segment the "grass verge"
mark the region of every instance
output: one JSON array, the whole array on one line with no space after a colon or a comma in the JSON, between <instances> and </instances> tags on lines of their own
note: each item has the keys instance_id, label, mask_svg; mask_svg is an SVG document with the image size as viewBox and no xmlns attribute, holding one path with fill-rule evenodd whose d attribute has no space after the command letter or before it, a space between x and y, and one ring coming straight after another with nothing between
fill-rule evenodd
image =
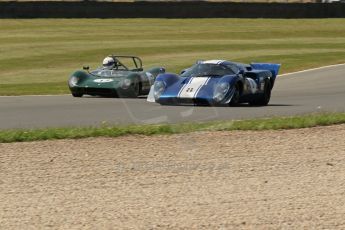
<instances>
[{"instance_id":1,"label":"grass verge","mask_svg":"<svg viewBox=\"0 0 345 230\"><path fill-rule=\"evenodd\" d=\"M314 114L301 116L285 117L277 117L265 119L259 119L232 121L218 121L198 123L169 124L147 125L112 126L105 125L100 127L66 128L53 128L29 130L30 129L8 130L0 131L0 143L23 142L43 140L66 139L74 139L92 137L115 137L134 134L141 135L174 134L201 131L221 131L244 130L273 130L284 129L305 128L309 127L331 125L345 123L345 113L326 113L324 114Z\"/></svg>"},{"instance_id":2,"label":"grass verge","mask_svg":"<svg viewBox=\"0 0 345 230\"><path fill-rule=\"evenodd\" d=\"M68 93L67 80L72 73L84 65L89 65L92 70L101 64L104 57L109 54L132 54L142 57L145 69L155 66L163 66L170 72L177 73L201 59L224 59L247 63L252 62L267 62L282 63L281 73L285 73L333 64L345 63L345 19L223 19L26 19L22 20L8 19L0 19L0 26L1 30L0 37L0 95L53 94Z\"/></svg>"}]
</instances>

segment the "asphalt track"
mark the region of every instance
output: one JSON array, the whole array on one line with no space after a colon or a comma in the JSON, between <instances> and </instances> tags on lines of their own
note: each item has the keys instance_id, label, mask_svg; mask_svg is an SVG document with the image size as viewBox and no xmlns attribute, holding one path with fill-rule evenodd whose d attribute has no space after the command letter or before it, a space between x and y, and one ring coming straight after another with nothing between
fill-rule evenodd
<instances>
[{"instance_id":1,"label":"asphalt track","mask_svg":"<svg viewBox=\"0 0 345 230\"><path fill-rule=\"evenodd\" d=\"M146 102L146 98L132 99L88 97L74 98L70 95L54 96L24 96L0 97L0 129L25 128L61 127L78 126L98 126L105 123L110 124L127 124L172 123L194 121L224 120L256 118L278 116L286 116L318 112L345 112L345 65L337 65L283 75L278 77L273 90L270 104L265 107L252 107L245 105L238 107L208 107L186 106L162 106L158 104Z\"/></svg>"}]
</instances>

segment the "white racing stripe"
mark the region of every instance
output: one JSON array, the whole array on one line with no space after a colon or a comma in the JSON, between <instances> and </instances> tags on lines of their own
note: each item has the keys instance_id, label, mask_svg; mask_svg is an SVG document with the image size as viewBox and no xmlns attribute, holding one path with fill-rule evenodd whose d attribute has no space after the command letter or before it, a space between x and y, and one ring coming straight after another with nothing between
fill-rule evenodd
<instances>
[{"instance_id":1,"label":"white racing stripe","mask_svg":"<svg viewBox=\"0 0 345 230\"><path fill-rule=\"evenodd\" d=\"M196 98L197 94L200 90L202 86L206 85L210 78L211 77L194 77L196 78L191 78L189 82L184 85L179 92L178 95L179 98Z\"/></svg>"},{"instance_id":2,"label":"white racing stripe","mask_svg":"<svg viewBox=\"0 0 345 230\"><path fill-rule=\"evenodd\" d=\"M202 86L207 85L209 81L211 78L212 77L208 77L208 78L204 84L200 86L194 96L194 98L196 98L199 92L202 87Z\"/></svg>"}]
</instances>

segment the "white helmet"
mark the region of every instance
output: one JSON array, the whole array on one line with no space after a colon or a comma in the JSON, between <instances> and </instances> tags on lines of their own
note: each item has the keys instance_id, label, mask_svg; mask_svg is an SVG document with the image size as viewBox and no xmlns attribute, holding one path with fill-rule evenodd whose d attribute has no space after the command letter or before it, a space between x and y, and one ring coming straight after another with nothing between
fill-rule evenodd
<instances>
[{"instance_id":1,"label":"white helmet","mask_svg":"<svg viewBox=\"0 0 345 230\"><path fill-rule=\"evenodd\" d=\"M115 65L115 60L111 57L107 56L109 57L106 57L103 61L103 67L109 69L113 69Z\"/></svg>"}]
</instances>

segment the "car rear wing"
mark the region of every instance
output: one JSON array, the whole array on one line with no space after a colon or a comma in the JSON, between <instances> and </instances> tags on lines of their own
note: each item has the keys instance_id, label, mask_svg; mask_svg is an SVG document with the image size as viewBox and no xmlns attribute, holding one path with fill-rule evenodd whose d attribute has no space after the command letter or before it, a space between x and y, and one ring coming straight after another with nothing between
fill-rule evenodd
<instances>
[{"instance_id":1,"label":"car rear wing","mask_svg":"<svg viewBox=\"0 0 345 230\"><path fill-rule=\"evenodd\" d=\"M268 70L272 72L272 78L275 79L278 74L279 70L281 65L280 64L268 63L252 63L250 64L253 69L260 70Z\"/></svg>"}]
</instances>

